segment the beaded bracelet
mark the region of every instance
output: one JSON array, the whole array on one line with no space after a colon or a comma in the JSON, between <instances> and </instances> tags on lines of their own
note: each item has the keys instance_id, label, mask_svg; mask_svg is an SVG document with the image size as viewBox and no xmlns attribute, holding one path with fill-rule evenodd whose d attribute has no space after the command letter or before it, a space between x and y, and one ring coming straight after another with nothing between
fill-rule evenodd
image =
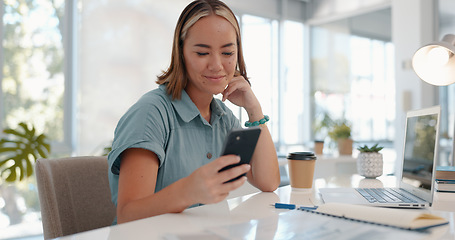
<instances>
[{"instance_id":1,"label":"beaded bracelet","mask_svg":"<svg viewBox=\"0 0 455 240\"><path fill-rule=\"evenodd\" d=\"M270 120L270 117L268 115L264 115L264 118L263 118L258 121L251 122L247 121L245 123L245 127L259 126L260 124L264 124Z\"/></svg>"}]
</instances>

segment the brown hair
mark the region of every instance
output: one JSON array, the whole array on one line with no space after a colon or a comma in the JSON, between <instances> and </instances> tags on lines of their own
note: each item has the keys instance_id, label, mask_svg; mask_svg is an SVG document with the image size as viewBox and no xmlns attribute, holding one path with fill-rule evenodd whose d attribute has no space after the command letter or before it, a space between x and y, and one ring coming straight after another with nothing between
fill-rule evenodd
<instances>
[{"instance_id":1,"label":"brown hair","mask_svg":"<svg viewBox=\"0 0 455 240\"><path fill-rule=\"evenodd\" d=\"M236 75L241 75L249 82L247 77L242 48L239 24L232 10L224 3L218 0L195 0L184 9L179 18L175 29L173 43L171 61L170 65L167 70L158 76L157 84L167 84L167 90L168 94L171 94L173 99L180 99L182 90L185 88L188 81L188 78L184 62L183 51L183 43L186 37L189 28L195 24L200 19L207 16L214 15L220 16L224 18L232 24L236 32L237 40L238 54L236 70Z\"/></svg>"}]
</instances>

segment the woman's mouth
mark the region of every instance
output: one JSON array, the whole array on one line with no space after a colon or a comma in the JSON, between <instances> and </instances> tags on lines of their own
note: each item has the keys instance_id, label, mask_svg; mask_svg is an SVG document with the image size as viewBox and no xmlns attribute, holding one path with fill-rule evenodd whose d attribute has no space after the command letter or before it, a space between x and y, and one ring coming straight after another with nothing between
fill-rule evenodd
<instances>
[{"instance_id":1,"label":"woman's mouth","mask_svg":"<svg viewBox=\"0 0 455 240\"><path fill-rule=\"evenodd\" d=\"M222 81L225 77L226 76L205 76L207 80L208 79L210 81L214 82L218 82Z\"/></svg>"}]
</instances>

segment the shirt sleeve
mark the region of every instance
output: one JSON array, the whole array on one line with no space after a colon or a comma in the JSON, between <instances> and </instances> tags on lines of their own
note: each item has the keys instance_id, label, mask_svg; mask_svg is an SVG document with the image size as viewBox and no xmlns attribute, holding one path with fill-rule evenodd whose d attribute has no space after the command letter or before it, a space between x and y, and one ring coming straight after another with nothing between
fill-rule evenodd
<instances>
[{"instance_id":1,"label":"shirt sleeve","mask_svg":"<svg viewBox=\"0 0 455 240\"><path fill-rule=\"evenodd\" d=\"M133 148L142 148L153 152L157 155L161 165L165 158L165 151L170 129L168 118L167 110L164 104L147 104L142 102L138 102L130 108L124 116L120 120L115 131L114 142L113 140L112 150L109 154L108 161L112 173L118 175L120 170L121 155L126 149Z\"/></svg>"}]
</instances>

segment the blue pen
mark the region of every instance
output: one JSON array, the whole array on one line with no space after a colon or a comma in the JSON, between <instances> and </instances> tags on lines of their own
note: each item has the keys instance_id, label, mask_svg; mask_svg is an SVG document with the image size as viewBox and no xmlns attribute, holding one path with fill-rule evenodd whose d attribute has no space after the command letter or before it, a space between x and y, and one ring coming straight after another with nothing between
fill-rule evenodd
<instances>
[{"instance_id":1,"label":"blue pen","mask_svg":"<svg viewBox=\"0 0 455 240\"><path fill-rule=\"evenodd\" d=\"M296 209L296 205L294 204L277 203L271 205L278 209L287 209L291 210Z\"/></svg>"},{"instance_id":2,"label":"blue pen","mask_svg":"<svg viewBox=\"0 0 455 240\"><path fill-rule=\"evenodd\" d=\"M287 209L292 210L297 208L299 210L316 210L317 208L317 206L297 206L294 204L276 203L271 205L278 209Z\"/></svg>"}]
</instances>

